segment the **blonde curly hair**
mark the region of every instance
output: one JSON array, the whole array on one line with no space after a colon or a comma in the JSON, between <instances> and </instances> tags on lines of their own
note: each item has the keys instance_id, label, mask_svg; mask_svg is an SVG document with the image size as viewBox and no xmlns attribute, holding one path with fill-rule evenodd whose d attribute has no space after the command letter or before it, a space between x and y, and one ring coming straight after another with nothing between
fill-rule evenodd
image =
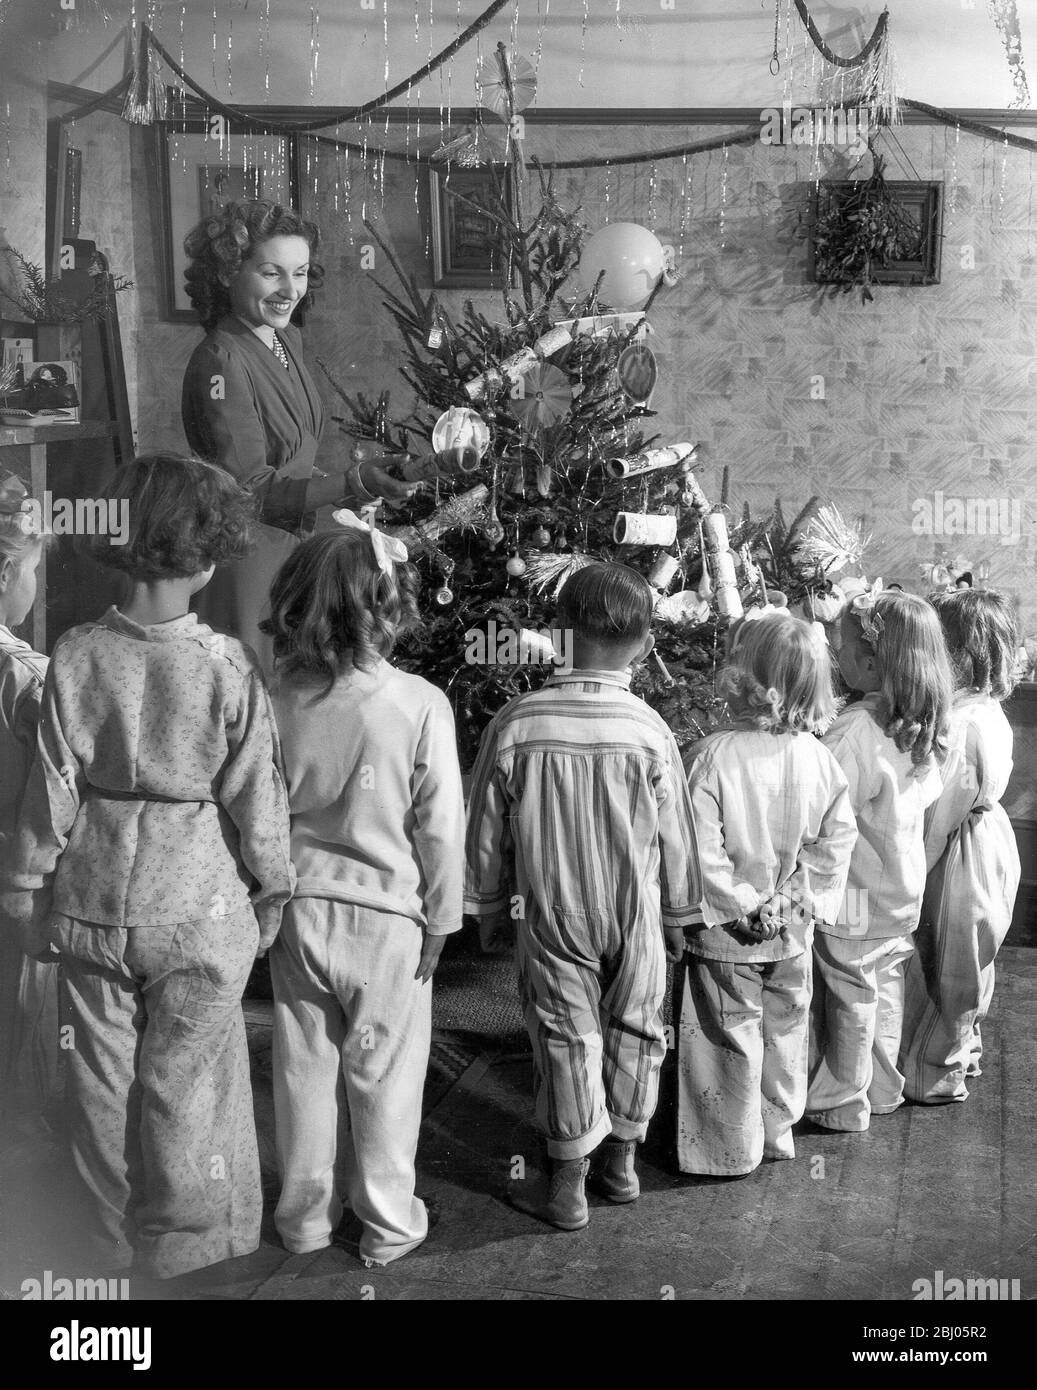
<instances>
[{"instance_id":1,"label":"blonde curly hair","mask_svg":"<svg viewBox=\"0 0 1037 1390\"><path fill-rule=\"evenodd\" d=\"M823 733L838 712L832 684L832 662L829 654L820 648L809 624L788 612L734 625L728 635L726 663L718 680L718 692L726 699L732 714L760 729L779 734L789 732Z\"/></svg>"}]
</instances>

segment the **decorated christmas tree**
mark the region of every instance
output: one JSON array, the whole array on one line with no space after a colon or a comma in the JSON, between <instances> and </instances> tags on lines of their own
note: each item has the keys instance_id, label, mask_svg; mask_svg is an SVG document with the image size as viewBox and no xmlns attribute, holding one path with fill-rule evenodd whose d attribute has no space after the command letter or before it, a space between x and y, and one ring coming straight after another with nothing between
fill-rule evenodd
<instances>
[{"instance_id":1,"label":"decorated christmas tree","mask_svg":"<svg viewBox=\"0 0 1037 1390\"><path fill-rule=\"evenodd\" d=\"M813 497L788 527L779 506L763 521L729 515L727 467L719 498L707 498L694 473L699 451L693 441L657 437L646 402L652 360L642 341L651 301L671 276L661 264L637 312L612 312L608 271L580 276L584 288L572 295L577 270L589 244L600 260L603 237L589 238L577 215L562 208L539 167L540 210L526 223L520 142L511 141L512 197L500 177L493 200L477 207L493 228L503 287L503 321L493 324L468 301L458 319L405 273L388 238L368 224L398 278L398 286L378 282L403 341L405 379L415 398L411 414L393 418L387 391L374 400L336 388L350 411L340 422L359 460L385 449L400 453L399 472L422 483L412 499L380 514L377 524L403 538L424 579L422 625L402 639L393 659L445 689L455 707L463 763L472 764L484 724L510 697L541 684L553 668L550 635L558 592L570 573L594 559L617 560L642 570L658 595L654 623L656 653L635 675L633 688L662 714L683 746L717 725L723 713L715 689L725 626L750 603L824 603L840 548L852 562L858 538ZM480 139L477 131L447 149L461 160ZM642 228L613 223L609 235L654 237Z\"/></svg>"}]
</instances>

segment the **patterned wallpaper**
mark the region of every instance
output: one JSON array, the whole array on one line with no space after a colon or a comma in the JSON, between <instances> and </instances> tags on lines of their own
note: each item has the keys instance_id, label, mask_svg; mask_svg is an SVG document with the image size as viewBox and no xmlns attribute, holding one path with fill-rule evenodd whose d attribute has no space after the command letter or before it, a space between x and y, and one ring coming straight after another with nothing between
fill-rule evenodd
<instances>
[{"instance_id":1,"label":"patterned wallpaper","mask_svg":"<svg viewBox=\"0 0 1037 1390\"><path fill-rule=\"evenodd\" d=\"M778 496L789 515L816 491L874 533L866 568L921 592L920 562L961 556L990 565L989 585L1014 595L1027 632L1037 632L1037 391L1037 275L1031 156L940 127L911 124L888 139L890 177L946 180L942 283L926 288L881 287L866 307L853 296L823 301L807 277L807 250L800 223L811 196L811 151L757 144L649 166L560 172L555 188L564 204L581 207L587 226L623 219L645 223L680 251L683 279L659 299L651 315L662 378L653 401L660 436L702 441L700 482L715 495L723 466L731 468L732 503L764 516ZM345 389L373 392L390 385L398 410L410 408L408 389L399 377L398 341L374 279L394 280L376 251L374 271L360 268L370 241L360 219L366 211L390 234L404 267L428 287L427 193L413 166L391 162L366 184L357 165L323 152L305 170L304 202L325 229L326 283L305 330L308 351L325 359ZM182 372L199 330L160 320L159 204L148 131L133 130L129 190L107 189L113 241L132 240L132 258L112 258L136 283L140 447L182 445L178 397ZM717 127L529 126L526 153L546 158L623 153L717 134ZM992 504L1004 524L1000 535L918 535L911 527L924 510L973 499ZM332 424L321 450L327 462L341 456L341 438ZM501 314L496 294L471 295L488 317ZM834 155L820 172L846 177L847 160ZM333 414L338 400L314 368ZM445 301L459 309L465 292L448 291ZM133 209L122 221L115 208Z\"/></svg>"}]
</instances>

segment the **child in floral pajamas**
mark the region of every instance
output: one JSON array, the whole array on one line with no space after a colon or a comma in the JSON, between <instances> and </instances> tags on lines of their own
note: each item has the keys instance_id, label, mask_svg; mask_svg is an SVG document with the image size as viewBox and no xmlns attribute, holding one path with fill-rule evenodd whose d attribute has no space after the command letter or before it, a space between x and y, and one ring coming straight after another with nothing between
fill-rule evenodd
<instances>
[{"instance_id":1,"label":"child in floral pajamas","mask_svg":"<svg viewBox=\"0 0 1037 1390\"><path fill-rule=\"evenodd\" d=\"M241 997L254 957L272 943L292 887L288 811L270 702L254 656L236 640L213 633L188 611L188 599L210 579L215 563L234 558L247 539L251 501L222 469L188 458L155 454L118 469L107 496L127 504L131 531L124 547L101 534L91 540L96 557L129 575L129 601L64 635L56 645L46 680L35 761L29 775L13 871L3 905L19 924L27 950L37 955L55 947L64 976L63 1024L69 1025L69 1109L73 1159L85 1187L98 1262L108 1268L137 1267L158 1278L172 1277L258 1248L262 1199Z\"/></svg>"}]
</instances>

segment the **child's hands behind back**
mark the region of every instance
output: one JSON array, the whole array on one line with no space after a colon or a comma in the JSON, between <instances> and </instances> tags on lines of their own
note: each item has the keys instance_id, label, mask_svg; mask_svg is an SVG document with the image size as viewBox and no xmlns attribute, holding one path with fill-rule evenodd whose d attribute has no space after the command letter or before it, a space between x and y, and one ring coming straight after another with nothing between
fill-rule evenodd
<instances>
[{"instance_id":1,"label":"child's hands behind back","mask_svg":"<svg viewBox=\"0 0 1037 1390\"><path fill-rule=\"evenodd\" d=\"M739 918L734 924L734 929L751 943L759 943L773 939L781 933L783 925L777 913L775 900L771 900L747 916Z\"/></svg>"}]
</instances>

